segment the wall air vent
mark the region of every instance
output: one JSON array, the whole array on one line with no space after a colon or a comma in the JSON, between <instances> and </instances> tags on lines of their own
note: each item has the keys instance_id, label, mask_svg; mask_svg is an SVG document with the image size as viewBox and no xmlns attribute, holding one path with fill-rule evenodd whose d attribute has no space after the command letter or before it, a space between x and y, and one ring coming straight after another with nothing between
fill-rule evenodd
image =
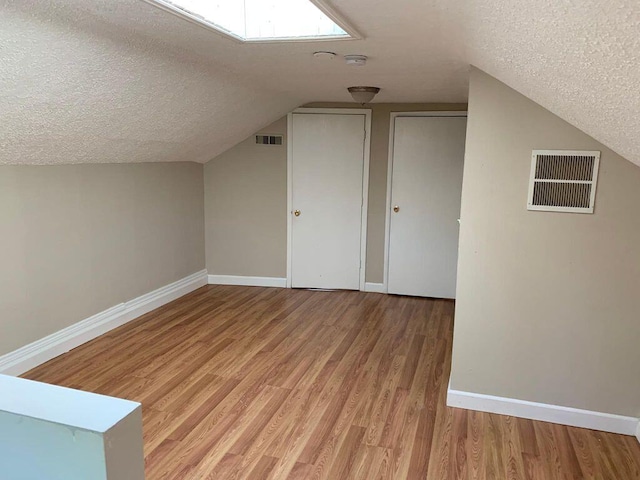
<instances>
[{"instance_id":1,"label":"wall air vent","mask_svg":"<svg viewBox=\"0 0 640 480\"><path fill-rule=\"evenodd\" d=\"M527 210L559 212L586 213L593 213L600 156L600 151L572 151L534 150L532 154L532 162L528 196Z\"/></svg>"},{"instance_id":2,"label":"wall air vent","mask_svg":"<svg viewBox=\"0 0 640 480\"><path fill-rule=\"evenodd\" d=\"M283 135L256 135L256 144L263 145L283 145Z\"/></svg>"}]
</instances>

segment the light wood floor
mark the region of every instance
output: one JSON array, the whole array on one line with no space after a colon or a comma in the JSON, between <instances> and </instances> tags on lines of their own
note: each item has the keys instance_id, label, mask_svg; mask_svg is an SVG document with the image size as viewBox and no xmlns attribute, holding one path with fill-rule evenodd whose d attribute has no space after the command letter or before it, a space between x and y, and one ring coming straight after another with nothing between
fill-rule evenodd
<instances>
[{"instance_id":1,"label":"light wood floor","mask_svg":"<svg viewBox=\"0 0 640 480\"><path fill-rule=\"evenodd\" d=\"M147 479L403 479L640 479L640 446L635 438L445 407L452 337L453 302L356 292L326 292L209 285L27 373L28 378L139 401L143 406Z\"/></svg>"}]
</instances>

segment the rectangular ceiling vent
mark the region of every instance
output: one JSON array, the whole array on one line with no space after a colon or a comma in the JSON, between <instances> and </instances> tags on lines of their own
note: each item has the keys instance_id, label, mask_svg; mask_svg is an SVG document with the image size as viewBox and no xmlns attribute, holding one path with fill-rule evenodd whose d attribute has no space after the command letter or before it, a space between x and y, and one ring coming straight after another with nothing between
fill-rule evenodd
<instances>
[{"instance_id":1,"label":"rectangular ceiling vent","mask_svg":"<svg viewBox=\"0 0 640 480\"><path fill-rule=\"evenodd\" d=\"M586 213L593 213L600 155L600 151L578 151L534 150L532 154L532 162L528 196L528 210L559 212Z\"/></svg>"},{"instance_id":2,"label":"rectangular ceiling vent","mask_svg":"<svg viewBox=\"0 0 640 480\"><path fill-rule=\"evenodd\" d=\"M283 145L283 135L256 135L256 144L263 145Z\"/></svg>"}]
</instances>

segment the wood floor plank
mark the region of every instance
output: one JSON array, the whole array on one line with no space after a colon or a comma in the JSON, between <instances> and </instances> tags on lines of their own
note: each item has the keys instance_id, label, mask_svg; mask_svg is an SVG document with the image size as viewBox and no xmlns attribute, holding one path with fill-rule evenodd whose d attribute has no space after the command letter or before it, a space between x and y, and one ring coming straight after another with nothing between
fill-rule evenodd
<instances>
[{"instance_id":1,"label":"wood floor plank","mask_svg":"<svg viewBox=\"0 0 640 480\"><path fill-rule=\"evenodd\" d=\"M507 478L504 469L502 442L502 432L500 427L501 419L499 416L488 415L486 427L484 433L484 440L483 447L486 452L484 456L483 471L481 478L489 480L500 478Z\"/></svg>"},{"instance_id":2,"label":"wood floor plank","mask_svg":"<svg viewBox=\"0 0 640 480\"><path fill-rule=\"evenodd\" d=\"M589 443L589 435L587 430L574 428L576 429L569 429L568 433L573 447L578 459L582 475L585 480L593 480L597 479L596 468L596 463L593 452Z\"/></svg>"},{"instance_id":3,"label":"wood floor plank","mask_svg":"<svg viewBox=\"0 0 640 480\"><path fill-rule=\"evenodd\" d=\"M453 410L453 420L451 446L451 452L449 458L449 470L451 478L458 480L466 480L469 476L468 472L467 451L468 419L468 414L459 410Z\"/></svg>"},{"instance_id":4,"label":"wood floor plank","mask_svg":"<svg viewBox=\"0 0 640 480\"><path fill-rule=\"evenodd\" d=\"M296 463L292 469L286 480L303 480L309 478L314 467L311 465L300 463Z\"/></svg>"},{"instance_id":5,"label":"wood floor plank","mask_svg":"<svg viewBox=\"0 0 640 480\"><path fill-rule=\"evenodd\" d=\"M359 426L351 425L337 453L326 478L330 479L337 478L349 478L352 476L350 473L358 456L359 447L362 443L365 433L365 429Z\"/></svg>"},{"instance_id":6,"label":"wood floor plank","mask_svg":"<svg viewBox=\"0 0 640 480\"><path fill-rule=\"evenodd\" d=\"M470 411L467 414L467 442L466 455L468 478L470 480L479 480L483 478L482 471L482 467L484 463L484 458L485 450L483 447L483 441L485 433L485 420L488 415L482 412Z\"/></svg>"},{"instance_id":7,"label":"wood floor plank","mask_svg":"<svg viewBox=\"0 0 640 480\"><path fill-rule=\"evenodd\" d=\"M509 480L525 480L525 472L524 463L522 455L524 449L521 444L517 418L506 416L502 418L503 433L502 440L502 447L505 454L503 457L506 477ZM567 452L573 451L568 441Z\"/></svg>"},{"instance_id":8,"label":"wood floor plank","mask_svg":"<svg viewBox=\"0 0 640 480\"><path fill-rule=\"evenodd\" d=\"M453 301L344 291L332 292L232 286L205 286L26 373L27 378L140 401L143 405L144 450L147 479L205 480L306 480L455 480L566 480L571 479L640 480L640 447L636 438L446 407L447 384L450 369L454 306Z\"/></svg>"},{"instance_id":9,"label":"wood floor plank","mask_svg":"<svg viewBox=\"0 0 640 480\"><path fill-rule=\"evenodd\" d=\"M250 479L260 480L264 480L268 478L276 463L277 463L277 459L273 457L263 456L257 464L250 474Z\"/></svg>"}]
</instances>

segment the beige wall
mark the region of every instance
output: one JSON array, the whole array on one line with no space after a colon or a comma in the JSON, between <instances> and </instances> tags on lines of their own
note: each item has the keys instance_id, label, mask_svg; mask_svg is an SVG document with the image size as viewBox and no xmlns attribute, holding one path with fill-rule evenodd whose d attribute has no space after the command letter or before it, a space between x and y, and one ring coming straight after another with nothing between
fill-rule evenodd
<instances>
[{"instance_id":1,"label":"beige wall","mask_svg":"<svg viewBox=\"0 0 640 480\"><path fill-rule=\"evenodd\" d=\"M640 252L640 169L575 128L481 71L472 71L462 202L457 297L451 389L632 416L640 416ZM602 154L594 215L526 211L526 202L532 149L600 150Z\"/></svg>"},{"instance_id":2,"label":"beige wall","mask_svg":"<svg viewBox=\"0 0 640 480\"><path fill-rule=\"evenodd\" d=\"M0 166L0 266L0 355L34 341L115 305L132 299L205 268L204 253L203 166L195 163L160 163L154 164L69 165L65 166Z\"/></svg>"},{"instance_id":3,"label":"beige wall","mask_svg":"<svg viewBox=\"0 0 640 480\"><path fill-rule=\"evenodd\" d=\"M205 166L205 193L207 232L207 269L213 274L286 277L286 147L256 146L252 135L242 143L214 159ZM466 104L374 104L363 107L372 109L372 130L370 166L366 282L383 283L383 274L386 198L390 112L418 111L455 111L466 110ZM286 117L259 132L286 134ZM364 108L359 105L347 103L313 103L306 107L344 108Z\"/></svg>"},{"instance_id":4,"label":"beige wall","mask_svg":"<svg viewBox=\"0 0 640 480\"><path fill-rule=\"evenodd\" d=\"M209 274L272 277L286 277L287 179L287 156L286 137L287 124L286 116L259 132L285 135L283 146L267 145L256 145L254 135L207 163L205 169L206 262Z\"/></svg>"}]
</instances>

